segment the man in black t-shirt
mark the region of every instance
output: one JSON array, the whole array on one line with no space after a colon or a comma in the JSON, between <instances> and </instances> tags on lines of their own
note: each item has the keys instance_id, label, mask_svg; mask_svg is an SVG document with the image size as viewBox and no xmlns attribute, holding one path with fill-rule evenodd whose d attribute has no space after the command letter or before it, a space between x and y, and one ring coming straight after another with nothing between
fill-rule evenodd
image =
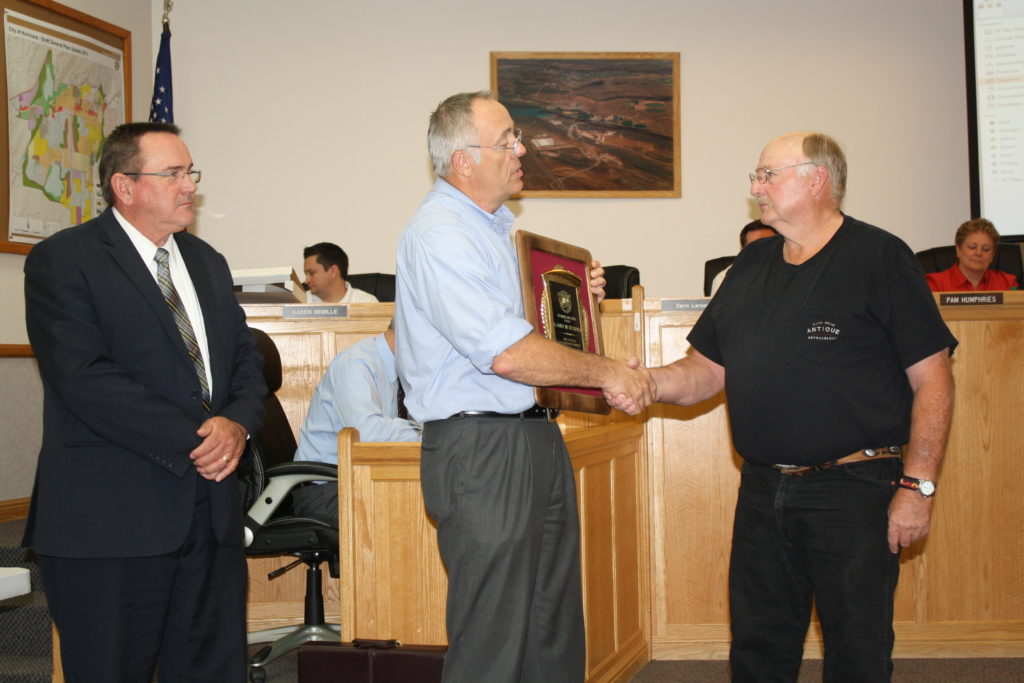
<instances>
[{"instance_id":1,"label":"man in black t-shirt","mask_svg":"<svg viewBox=\"0 0 1024 683\"><path fill-rule=\"evenodd\" d=\"M735 447L745 461L735 520L730 571L732 681L797 681L812 604L816 605L825 641L825 681L889 681L892 669L892 613L900 550L922 539L928 531L936 479L949 428L954 387L948 358L957 344L941 318L913 252L895 236L842 214L839 207L845 189L846 161L834 140L820 134L794 133L775 139L763 150L755 173L750 174L751 191L762 210L762 221L776 229L781 236L759 240L740 252L729 276L688 337L693 349L684 359L655 371L659 401L689 405L726 390Z\"/></svg>"}]
</instances>

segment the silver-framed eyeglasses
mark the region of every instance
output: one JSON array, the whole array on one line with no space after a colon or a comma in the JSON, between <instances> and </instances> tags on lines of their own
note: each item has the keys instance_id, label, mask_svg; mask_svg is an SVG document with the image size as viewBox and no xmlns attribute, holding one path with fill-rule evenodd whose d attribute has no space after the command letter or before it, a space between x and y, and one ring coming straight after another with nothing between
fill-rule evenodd
<instances>
[{"instance_id":1,"label":"silver-framed eyeglasses","mask_svg":"<svg viewBox=\"0 0 1024 683\"><path fill-rule=\"evenodd\" d=\"M123 175L134 176L152 176L174 178L176 183L181 183L185 176L188 176L193 183L198 185L201 180L202 174L200 170L193 169L186 171L143 172L122 172Z\"/></svg>"},{"instance_id":2,"label":"silver-framed eyeglasses","mask_svg":"<svg viewBox=\"0 0 1024 683\"><path fill-rule=\"evenodd\" d=\"M752 173L748 174L749 179L751 183L755 181L761 184L765 184L774 175L779 171L805 165L815 165L815 162L810 161L806 162L802 162L772 169L761 168Z\"/></svg>"},{"instance_id":3,"label":"silver-framed eyeglasses","mask_svg":"<svg viewBox=\"0 0 1024 683\"><path fill-rule=\"evenodd\" d=\"M522 129L517 129L513 131L515 139L511 145L496 145L492 146L478 145L467 145L466 148L494 149L499 150L511 150L513 155L516 155L521 144L522 136Z\"/></svg>"}]
</instances>

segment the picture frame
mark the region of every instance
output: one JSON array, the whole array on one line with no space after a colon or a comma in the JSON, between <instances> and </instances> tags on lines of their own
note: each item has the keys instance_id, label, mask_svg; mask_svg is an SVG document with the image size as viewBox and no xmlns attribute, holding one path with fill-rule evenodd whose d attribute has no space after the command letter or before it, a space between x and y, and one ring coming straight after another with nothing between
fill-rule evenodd
<instances>
[{"instance_id":1,"label":"picture frame","mask_svg":"<svg viewBox=\"0 0 1024 683\"><path fill-rule=\"evenodd\" d=\"M491 52L491 86L499 101L507 107L517 128L521 129L526 153L522 158L524 189L515 197L680 197L680 115L679 52Z\"/></svg>"},{"instance_id":2,"label":"picture frame","mask_svg":"<svg viewBox=\"0 0 1024 683\"><path fill-rule=\"evenodd\" d=\"M591 257L590 252L580 247L521 230L515 236L519 263L525 316L539 334L554 341L587 353L603 354L599 307L589 285ZM536 402L543 407L608 415L610 409L600 389L572 387L535 387Z\"/></svg>"},{"instance_id":3,"label":"picture frame","mask_svg":"<svg viewBox=\"0 0 1024 683\"><path fill-rule=\"evenodd\" d=\"M95 103L103 96L103 138L117 125L128 120L131 112L131 32L127 30L51 0L0 0L4 18L4 30L0 39L0 59L4 76L0 81L0 94L7 105L0 114L2 163L7 180L0 185L0 205L7 209L3 219L4 229L0 235L0 252L27 254L35 243L56 231L83 222L100 213L102 206L98 190L99 178L95 171L83 171L80 164L69 174L62 168L48 172L45 162L36 164L34 175L27 173L24 165L18 173L12 173L12 146L25 148L24 162L36 162L36 149L30 154L22 139L14 140L11 111L16 112L15 123L25 118L23 128L37 125L28 115L41 119L47 115L29 111L26 107L38 104L31 83L22 83L9 92L11 82L32 69L42 74L46 64L8 64L8 40L31 40L27 36L43 36L41 43L53 48L53 75L59 85L68 85L64 95ZM62 82L58 64L66 54L71 59L99 58L108 64L117 93L98 93L95 84L89 84L91 92L66 93L84 84ZM12 196L12 190L37 186L53 204L63 204L67 198L67 212L51 211L49 216L37 216L33 209L21 210L21 202ZM68 155L82 155L84 144L95 153L100 147L90 135L85 143L81 133L87 125L69 125L79 133L78 144ZM36 129L28 132L33 146L41 137ZM16 188L15 183L27 177L31 180ZM12 104L12 98L23 98Z\"/></svg>"}]
</instances>

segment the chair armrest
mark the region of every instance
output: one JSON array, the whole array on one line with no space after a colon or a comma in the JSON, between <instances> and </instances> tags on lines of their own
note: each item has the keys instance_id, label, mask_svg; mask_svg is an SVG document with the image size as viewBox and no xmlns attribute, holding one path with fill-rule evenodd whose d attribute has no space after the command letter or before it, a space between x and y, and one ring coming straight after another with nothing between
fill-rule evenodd
<instances>
[{"instance_id":1,"label":"chair armrest","mask_svg":"<svg viewBox=\"0 0 1024 683\"><path fill-rule=\"evenodd\" d=\"M317 475L314 480L318 481L331 478L336 479L338 470L337 465L333 464L313 461L292 461L277 464L266 469L266 476L268 479L278 477L284 475Z\"/></svg>"},{"instance_id":2,"label":"chair armrest","mask_svg":"<svg viewBox=\"0 0 1024 683\"><path fill-rule=\"evenodd\" d=\"M245 522L245 546L251 545L256 532L269 520L281 503L294 488L302 483L324 481L337 482L337 465L315 462L301 461L282 463L266 469L267 485L247 512Z\"/></svg>"}]
</instances>

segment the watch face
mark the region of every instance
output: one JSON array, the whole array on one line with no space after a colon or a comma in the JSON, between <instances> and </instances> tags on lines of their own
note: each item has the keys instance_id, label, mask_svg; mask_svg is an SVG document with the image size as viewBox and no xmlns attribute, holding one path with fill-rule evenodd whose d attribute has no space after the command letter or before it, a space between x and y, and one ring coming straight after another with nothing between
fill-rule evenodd
<instances>
[{"instance_id":1,"label":"watch face","mask_svg":"<svg viewBox=\"0 0 1024 683\"><path fill-rule=\"evenodd\" d=\"M919 486L919 492L925 496L932 496L935 492L935 485L932 481L928 480L921 480Z\"/></svg>"}]
</instances>

